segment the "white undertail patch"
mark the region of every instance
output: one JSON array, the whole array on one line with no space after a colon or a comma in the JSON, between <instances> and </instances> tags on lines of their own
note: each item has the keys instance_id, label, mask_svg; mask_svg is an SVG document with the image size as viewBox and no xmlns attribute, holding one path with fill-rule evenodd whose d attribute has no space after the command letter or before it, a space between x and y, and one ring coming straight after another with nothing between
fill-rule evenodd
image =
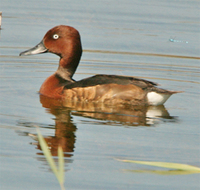
<instances>
[{"instance_id":1,"label":"white undertail patch","mask_svg":"<svg viewBox=\"0 0 200 190\"><path fill-rule=\"evenodd\" d=\"M147 96L148 104L151 105L155 105L155 106L159 105L163 105L171 95L171 94L160 93L154 92L148 92Z\"/></svg>"}]
</instances>

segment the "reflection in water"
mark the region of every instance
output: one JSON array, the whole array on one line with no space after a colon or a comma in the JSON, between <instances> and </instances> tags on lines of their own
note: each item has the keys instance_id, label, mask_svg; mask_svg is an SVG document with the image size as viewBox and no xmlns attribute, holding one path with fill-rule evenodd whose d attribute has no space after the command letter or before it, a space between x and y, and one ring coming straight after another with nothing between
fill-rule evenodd
<instances>
[{"instance_id":1,"label":"reflection in water","mask_svg":"<svg viewBox=\"0 0 200 190\"><path fill-rule=\"evenodd\" d=\"M64 156L66 157L70 157L71 155L72 157L71 152L74 152L75 136L76 127L71 120L70 111L68 110L63 110L58 108L53 108L49 110L56 118L55 121L55 136L47 137L45 137L45 139L47 143L50 148L51 153L53 156L57 156L58 152L58 146L60 145L65 153ZM40 145L38 143L38 149L42 150L41 149Z\"/></svg>"},{"instance_id":2,"label":"reflection in water","mask_svg":"<svg viewBox=\"0 0 200 190\"><path fill-rule=\"evenodd\" d=\"M59 144L63 149L65 158L72 156L74 151L76 138L75 133L77 128L73 121L73 116L79 116L95 119L95 125L99 123L99 124L123 126L154 126L158 122L163 120L166 121L176 121L175 117L171 117L167 111L164 106L135 106L125 105L116 107L116 106L107 105L98 103L86 102L63 102L59 100L52 99L41 95L40 97L40 101L43 107L47 109L47 112L55 116L55 135L51 136L45 137L45 139L53 156L57 156L58 148ZM29 123L25 122L19 124L29 127L35 125L34 123ZM36 143L37 148L41 150L39 143ZM43 126L39 124L39 127L44 127ZM88 119L88 123L92 120ZM42 153L38 153L38 155L42 155ZM30 136L34 135L28 134ZM33 138L36 140L38 138Z\"/></svg>"},{"instance_id":3,"label":"reflection in water","mask_svg":"<svg viewBox=\"0 0 200 190\"><path fill-rule=\"evenodd\" d=\"M125 105L117 106L109 105L101 103L85 102L86 101L78 102L62 102L58 100L53 99L40 95L40 101L43 107L48 108L48 112L56 116L56 121L59 120L62 122L68 118L68 123L72 123L72 119L73 118L69 117L74 115L89 118L95 119L99 121L99 123L103 124L112 125L112 124L117 125L140 126L151 126L157 122L158 118L163 119L168 119L173 122L175 118L170 116L168 112L163 105L159 106L137 106ZM69 116L67 117L67 113ZM94 123L98 123L97 121Z\"/></svg>"}]
</instances>

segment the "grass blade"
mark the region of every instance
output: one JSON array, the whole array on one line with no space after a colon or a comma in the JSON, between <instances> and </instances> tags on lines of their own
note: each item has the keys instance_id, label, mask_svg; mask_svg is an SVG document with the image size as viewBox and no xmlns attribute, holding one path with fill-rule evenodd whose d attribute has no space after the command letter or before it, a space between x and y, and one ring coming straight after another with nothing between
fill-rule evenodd
<instances>
[{"instance_id":1,"label":"grass blade","mask_svg":"<svg viewBox=\"0 0 200 190\"><path fill-rule=\"evenodd\" d=\"M127 160L122 160L118 159L118 161L133 163L146 165L160 167L173 169L180 170L188 171L192 171L196 173L200 173L200 168L198 167L193 166L185 164L174 163L164 162L157 162L147 161L143 161Z\"/></svg>"},{"instance_id":2,"label":"grass blade","mask_svg":"<svg viewBox=\"0 0 200 190\"><path fill-rule=\"evenodd\" d=\"M56 165L50 152L48 148L48 146L41 133L38 127L35 129L37 130L38 138L40 145L45 157L46 157L46 159L50 166L53 172L57 178L57 180L59 175L58 173Z\"/></svg>"},{"instance_id":3,"label":"grass blade","mask_svg":"<svg viewBox=\"0 0 200 190\"><path fill-rule=\"evenodd\" d=\"M59 158L58 163L59 163L58 167L58 171L60 184L64 184L64 159L62 147L59 146L58 149L58 160Z\"/></svg>"},{"instance_id":4,"label":"grass blade","mask_svg":"<svg viewBox=\"0 0 200 190\"><path fill-rule=\"evenodd\" d=\"M199 173L200 172L193 171L177 170L166 170L168 171L162 170L134 170L124 169L121 171L125 172L140 173L148 173L152 174L165 175L186 175Z\"/></svg>"},{"instance_id":5,"label":"grass blade","mask_svg":"<svg viewBox=\"0 0 200 190\"><path fill-rule=\"evenodd\" d=\"M64 185L64 159L62 147L59 146L58 149L58 170L57 168L54 160L50 151L49 150L48 146L40 131L38 127L35 129L37 130L38 138L40 145L46 159L49 164L49 165L53 172L59 182L61 189L61 190L65 190Z\"/></svg>"}]
</instances>

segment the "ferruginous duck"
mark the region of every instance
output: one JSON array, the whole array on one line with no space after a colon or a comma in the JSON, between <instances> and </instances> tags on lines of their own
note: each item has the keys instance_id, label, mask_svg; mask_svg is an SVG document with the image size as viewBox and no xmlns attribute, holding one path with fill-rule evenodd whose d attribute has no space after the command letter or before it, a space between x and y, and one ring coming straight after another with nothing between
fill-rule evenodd
<instances>
[{"instance_id":1,"label":"ferruginous duck","mask_svg":"<svg viewBox=\"0 0 200 190\"><path fill-rule=\"evenodd\" d=\"M68 26L63 25L59 25L51 29L47 32L42 40L39 44L32 48L19 54L21 55L30 55L43 53L50 52L55 54L60 57L59 65L57 71L52 75L45 80L40 89L39 93L44 96L57 99L61 99L65 101L81 101L98 103L113 104L143 105L160 105L164 104L171 95L179 91L171 91L158 88L156 83L142 79L131 77L112 75L97 75L77 81L72 78L76 70L80 60L82 53L82 48L81 41L79 33L75 28Z\"/></svg>"}]
</instances>

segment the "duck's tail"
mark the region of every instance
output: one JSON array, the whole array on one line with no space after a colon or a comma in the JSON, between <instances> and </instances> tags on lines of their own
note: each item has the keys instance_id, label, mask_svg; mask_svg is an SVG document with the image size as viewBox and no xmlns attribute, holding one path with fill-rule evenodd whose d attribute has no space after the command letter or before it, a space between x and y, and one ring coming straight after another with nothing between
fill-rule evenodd
<instances>
[{"instance_id":1,"label":"duck's tail","mask_svg":"<svg viewBox=\"0 0 200 190\"><path fill-rule=\"evenodd\" d=\"M159 90L148 92L147 95L148 104L151 105L157 106L159 105L163 105L168 99L172 94L180 93L184 91L170 91L162 89L159 89Z\"/></svg>"}]
</instances>

